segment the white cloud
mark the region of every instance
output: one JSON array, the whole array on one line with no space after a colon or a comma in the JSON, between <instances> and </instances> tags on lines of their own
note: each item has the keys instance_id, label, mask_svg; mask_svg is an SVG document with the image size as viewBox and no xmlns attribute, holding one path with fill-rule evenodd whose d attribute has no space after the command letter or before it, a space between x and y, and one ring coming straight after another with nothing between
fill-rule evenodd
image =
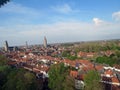
<instances>
[{"instance_id":1,"label":"white cloud","mask_svg":"<svg viewBox=\"0 0 120 90\"><path fill-rule=\"evenodd\" d=\"M4 39L4 40L13 41L13 43L25 43L23 42L28 41L32 44L37 43L41 43L43 42L43 38L45 35L48 39L48 42L58 42L75 41L93 40L105 39L109 39L120 38L120 30L119 32L120 25L115 23L106 24L99 26L99 28L94 24L93 23L89 23L77 21L70 21L68 22L58 22L50 24L46 24L30 25L17 25L10 27L12 26L6 27L1 27L0 30L1 31L0 36L1 40L0 41Z\"/></svg>"},{"instance_id":2,"label":"white cloud","mask_svg":"<svg viewBox=\"0 0 120 90\"><path fill-rule=\"evenodd\" d=\"M71 6L69 4L65 4L61 6L60 5L56 6L52 6L52 9L57 12L62 13L68 13L73 12L77 12L79 10L73 10Z\"/></svg>"},{"instance_id":3,"label":"white cloud","mask_svg":"<svg viewBox=\"0 0 120 90\"><path fill-rule=\"evenodd\" d=\"M112 24L111 22L105 21L101 19L97 18L93 18L93 21L95 25L99 27L103 27L108 25L108 26Z\"/></svg>"},{"instance_id":4,"label":"white cloud","mask_svg":"<svg viewBox=\"0 0 120 90\"><path fill-rule=\"evenodd\" d=\"M116 21L120 21L120 11L116 12L115 11L112 15L112 16Z\"/></svg>"},{"instance_id":5,"label":"white cloud","mask_svg":"<svg viewBox=\"0 0 120 90\"><path fill-rule=\"evenodd\" d=\"M12 41L13 44L22 44L26 41L30 41L31 44L38 43L42 43L44 35L45 36L46 36L48 40L48 42L58 42L75 41L94 40L105 39L109 39L120 38L120 30L119 32L120 27L120 23L111 23L103 20L99 18L94 18L91 20L95 23L89 22L90 23L73 20L67 20L66 22L66 18L61 22L60 23L61 19L59 20L54 21L54 23L44 24L34 24L30 23L24 24L18 23L18 16L16 19L13 15L12 21L14 17L16 20L16 24L14 19L11 23L9 19L8 22L9 20L8 24L0 27L0 42L3 42L3 40L7 40L10 42ZM25 7L21 5L13 3L9 4L11 5L6 5L6 6L0 9L0 14L2 10L2 12L11 13L22 14L23 16L24 17L22 18L20 18L21 22L24 22L23 18L26 20L27 22L27 17L33 18L33 16L39 16L39 15L38 11L37 11L32 8ZM76 11L71 8L70 5L66 4L65 4L62 6L51 7L56 11L62 13L70 13ZM119 19L119 14L118 12L113 14L113 17ZM14 25L7 25L12 23L13 21ZM29 22L29 19L28 20Z\"/></svg>"},{"instance_id":6,"label":"white cloud","mask_svg":"<svg viewBox=\"0 0 120 90\"><path fill-rule=\"evenodd\" d=\"M100 25L104 23L104 21L98 18L93 18L93 23L94 21L95 25Z\"/></svg>"}]
</instances>

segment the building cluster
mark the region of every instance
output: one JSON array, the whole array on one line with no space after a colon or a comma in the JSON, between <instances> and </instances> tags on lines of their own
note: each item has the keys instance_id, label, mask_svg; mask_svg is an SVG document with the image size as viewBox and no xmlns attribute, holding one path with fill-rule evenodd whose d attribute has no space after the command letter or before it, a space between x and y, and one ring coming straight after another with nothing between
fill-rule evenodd
<instances>
[{"instance_id":1,"label":"building cluster","mask_svg":"<svg viewBox=\"0 0 120 90\"><path fill-rule=\"evenodd\" d=\"M74 62L68 61L67 60L65 64L74 66L77 70L71 70L70 72L70 76L74 77L76 81L75 84L78 89L81 89L79 88L84 87L84 78L87 73L91 70L95 70L99 73L101 77L101 81L100 82L104 84L105 88L105 90L119 90L120 88L120 68L115 67L111 67L106 65L93 63L88 60L80 60L76 61L72 61Z\"/></svg>"},{"instance_id":2,"label":"building cluster","mask_svg":"<svg viewBox=\"0 0 120 90\"><path fill-rule=\"evenodd\" d=\"M77 57L83 58L87 59L88 57L88 59L91 58L98 56L108 56L108 57L113 54L114 54L114 51L108 50L106 51L94 52L83 52L81 51L77 53Z\"/></svg>"},{"instance_id":3,"label":"building cluster","mask_svg":"<svg viewBox=\"0 0 120 90\"><path fill-rule=\"evenodd\" d=\"M41 46L30 46L29 48L27 45L25 49L25 47L21 47L18 49L14 50L10 50L10 49L6 40L5 45L4 47L5 51L0 50L0 54L3 54L11 60L7 63L12 67L21 68L23 68L32 72L36 74L37 78L47 78L49 77L48 72L52 64L64 63L65 66L69 66L73 68L75 68L70 70L70 76L72 76L75 80L75 87L78 89L83 88L85 84L84 83L84 77L90 70L94 70L98 71L98 72L101 76L101 80L100 82L104 84L107 89L108 90L119 90L120 88L120 69L118 66L114 67L111 67L106 65L94 63L89 60L75 60L71 61L71 60L59 57L55 57L55 55L61 55L62 51L66 50L65 49L61 47L58 46L60 45L54 45L48 46L47 44L47 40L48 39L44 38L44 45L40 47ZM80 52L78 53L79 57L85 56L92 57L96 54L94 53L88 53ZM112 54L110 53L112 52L108 51L104 54Z\"/></svg>"}]
</instances>

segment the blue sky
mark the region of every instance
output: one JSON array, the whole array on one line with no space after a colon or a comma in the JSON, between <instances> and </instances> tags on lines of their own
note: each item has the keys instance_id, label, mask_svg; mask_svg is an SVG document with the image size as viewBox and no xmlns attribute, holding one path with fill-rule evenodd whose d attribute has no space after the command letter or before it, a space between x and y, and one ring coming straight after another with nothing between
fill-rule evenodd
<instances>
[{"instance_id":1,"label":"blue sky","mask_svg":"<svg viewBox=\"0 0 120 90\"><path fill-rule=\"evenodd\" d=\"M71 42L76 41L99 40L108 39L120 39L120 0L10 0L12 1L8 3L0 8L0 46L3 46L5 40L7 40L11 46L14 45L24 45L26 40L27 42L28 40L28 44L42 44L44 36L46 36L48 40L48 43Z\"/></svg>"}]
</instances>

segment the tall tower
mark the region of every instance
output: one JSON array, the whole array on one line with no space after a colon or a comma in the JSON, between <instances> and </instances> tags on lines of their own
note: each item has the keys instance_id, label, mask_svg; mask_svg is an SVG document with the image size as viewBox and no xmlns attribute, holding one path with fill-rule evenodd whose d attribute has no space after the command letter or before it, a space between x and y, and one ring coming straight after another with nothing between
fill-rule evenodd
<instances>
[{"instance_id":1,"label":"tall tower","mask_svg":"<svg viewBox=\"0 0 120 90\"><path fill-rule=\"evenodd\" d=\"M8 43L9 42L5 41L4 48L5 51L8 51L9 50Z\"/></svg>"},{"instance_id":2,"label":"tall tower","mask_svg":"<svg viewBox=\"0 0 120 90\"><path fill-rule=\"evenodd\" d=\"M26 40L25 44L26 42L26 48L28 48L28 44Z\"/></svg>"},{"instance_id":3,"label":"tall tower","mask_svg":"<svg viewBox=\"0 0 120 90\"><path fill-rule=\"evenodd\" d=\"M45 48L47 48L47 40L45 36L44 39L44 43L43 43Z\"/></svg>"}]
</instances>

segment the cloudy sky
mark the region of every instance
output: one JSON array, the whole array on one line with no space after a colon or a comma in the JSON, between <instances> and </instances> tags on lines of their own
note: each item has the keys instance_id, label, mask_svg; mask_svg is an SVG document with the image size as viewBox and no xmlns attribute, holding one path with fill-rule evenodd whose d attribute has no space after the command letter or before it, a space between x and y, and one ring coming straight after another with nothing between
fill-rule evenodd
<instances>
[{"instance_id":1,"label":"cloudy sky","mask_svg":"<svg viewBox=\"0 0 120 90\"><path fill-rule=\"evenodd\" d=\"M12 1L8 3L0 8L0 46L3 46L5 40L7 40L10 46L11 45L24 45L26 40L27 42L28 40L28 44L42 44L44 36L46 36L48 41L48 43L52 43L65 42L94 40L115 39L120 39L120 0L10 0Z\"/></svg>"}]
</instances>

